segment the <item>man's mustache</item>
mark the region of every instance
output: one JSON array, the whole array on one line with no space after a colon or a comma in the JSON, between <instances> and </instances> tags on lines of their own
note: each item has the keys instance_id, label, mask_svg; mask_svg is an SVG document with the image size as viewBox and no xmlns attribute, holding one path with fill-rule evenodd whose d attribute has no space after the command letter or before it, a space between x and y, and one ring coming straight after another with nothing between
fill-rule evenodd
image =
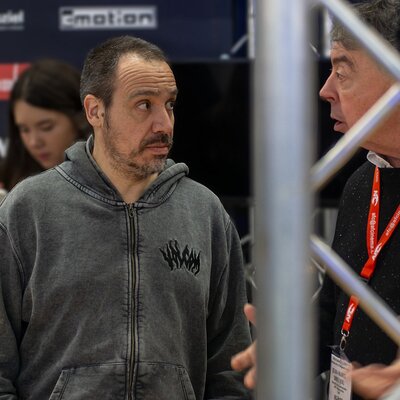
<instances>
[{"instance_id":1,"label":"man's mustache","mask_svg":"<svg viewBox=\"0 0 400 400\"><path fill-rule=\"evenodd\" d=\"M159 133L161 134L156 134L151 137L143 142L141 147L143 148L152 145L156 144L160 144L168 146L170 148L172 147L173 141L172 135L167 134L163 133Z\"/></svg>"}]
</instances>

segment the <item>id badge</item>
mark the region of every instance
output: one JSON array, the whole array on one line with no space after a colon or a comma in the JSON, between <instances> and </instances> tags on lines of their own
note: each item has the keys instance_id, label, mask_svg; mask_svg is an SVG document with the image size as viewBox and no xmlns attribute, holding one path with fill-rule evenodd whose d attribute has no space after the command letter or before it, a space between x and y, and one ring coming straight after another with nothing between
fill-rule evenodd
<instances>
[{"instance_id":1,"label":"id badge","mask_svg":"<svg viewBox=\"0 0 400 400\"><path fill-rule=\"evenodd\" d=\"M332 350L331 361L330 375L329 394L328 400L351 400L351 379L346 377L346 376L351 364L343 352L339 350Z\"/></svg>"}]
</instances>

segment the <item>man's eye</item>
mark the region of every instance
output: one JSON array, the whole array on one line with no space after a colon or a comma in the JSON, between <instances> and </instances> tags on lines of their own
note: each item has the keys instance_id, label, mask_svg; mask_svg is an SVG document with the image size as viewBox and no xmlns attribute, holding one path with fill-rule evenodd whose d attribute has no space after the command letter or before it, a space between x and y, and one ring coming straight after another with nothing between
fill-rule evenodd
<instances>
[{"instance_id":1,"label":"man's eye","mask_svg":"<svg viewBox=\"0 0 400 400\"><path fill-rule=\"evenodd\" d=\"M167 105L167 109L169 110L173 110L175 107L175 101L170 101L165 105Z\"/></svg>"},{"instance_id":2,"label":"man's eye","mask_svg":"<svg viewBox=\"0 0 400 400\"><path fill-rule=\"evenodd\" d=\"M346 74L347 76L346 70L341 67L340 67L334 70L334 72L335 76L337 80L341 81L345 79L346 79Z\"/></svg>"},{"instance_id":3,"label":"man's eye","mask_svg":"<svg viewBox=\"0 0 400 400\"><path fill-rule=\"evenodd\" d=\"M139 104L138 107L138 108L142 110L146 110L150 109L150 103L148 102L143 102Z\"/></svg>"}]
</instances>

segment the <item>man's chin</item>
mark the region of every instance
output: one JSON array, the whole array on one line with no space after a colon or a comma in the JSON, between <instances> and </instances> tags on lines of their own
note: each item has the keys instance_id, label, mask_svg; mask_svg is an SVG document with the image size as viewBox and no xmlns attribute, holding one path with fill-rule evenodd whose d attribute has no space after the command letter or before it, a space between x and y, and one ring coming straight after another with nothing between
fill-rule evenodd
<instances>
[{"instance_id":1,"label":"man's chin","mask_svg":"<svg viewBox=\"0 0 400 400\"><path fill-rule=\"evenodd\" d=\"M160 157L147 164L143 165L142 170L144 172L148 174L148 175L157 174L161 173L165 168L166 162L166 157Z\"/></svg>"}]
</instances>

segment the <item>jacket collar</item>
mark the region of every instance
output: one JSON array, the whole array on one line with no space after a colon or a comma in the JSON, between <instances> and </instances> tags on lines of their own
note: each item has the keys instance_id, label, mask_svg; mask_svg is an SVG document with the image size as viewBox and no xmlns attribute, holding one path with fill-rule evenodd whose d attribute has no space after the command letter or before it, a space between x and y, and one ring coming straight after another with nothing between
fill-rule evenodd
<instances>
[{"instance_id":1,"label":"jacket collar","mask_svg":"<svg viewBox=\"0 0 400 400\"><path fill-rule=\"evenodd\" d=\"M92 155L94 140L93 135L85 142L77 142L66 151L66 159L57 169L72 183L80 189L100 198L105 201L115 203L123 203L122 199L114 185L102 171L94 159ZM168 158L165 168L146 190L142 197L136 202L145 205L155 205L165 200L172 192L178 181L188 174L189 170L185 163L176 163L172 160Z\"/></svg>"}]
</instances>

